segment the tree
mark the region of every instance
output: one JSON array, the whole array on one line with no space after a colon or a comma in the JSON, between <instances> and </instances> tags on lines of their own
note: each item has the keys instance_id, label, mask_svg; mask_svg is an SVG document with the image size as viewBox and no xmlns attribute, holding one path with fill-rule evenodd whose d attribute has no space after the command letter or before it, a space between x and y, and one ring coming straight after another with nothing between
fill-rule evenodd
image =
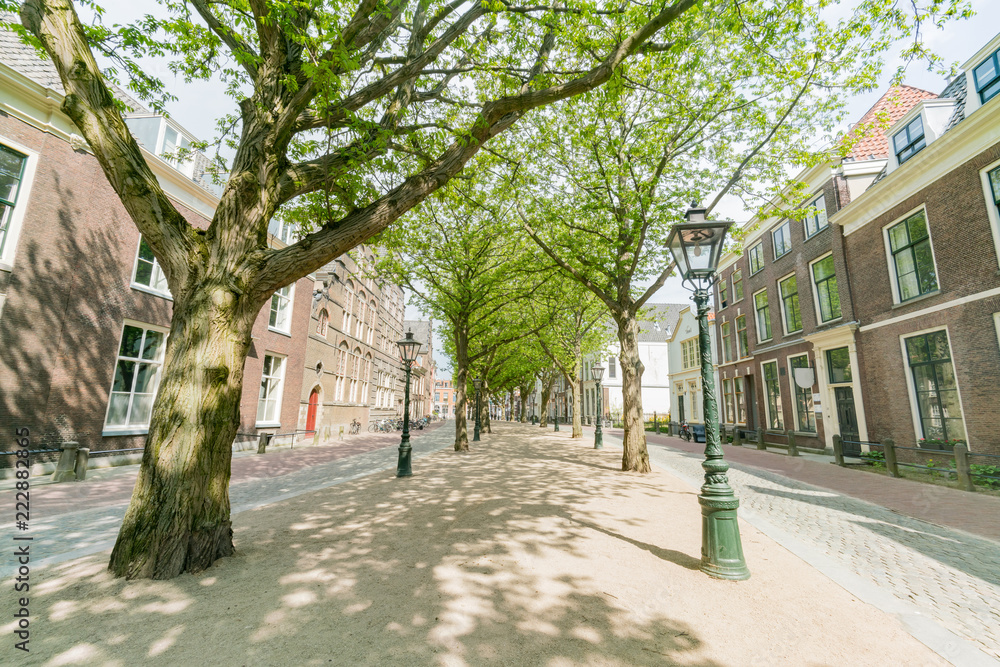
<instances>
[{"instance_id":1,"label":"tree","mask_svg":"<svg viewBox=\"0 0 1000 667\"><path fill-rule=\"evenodd\" d=\"M938 13L949 16L961 3L932 1L925 7L912 3L913 14L885 3L860 2L851 16L831 25L819 6L806 3L732 3L719 8L718 14L697 14L696 37L679 35L671 48L647 51L620 67L609 85L537 114L521 129L520 158L530 169L519 172L524 202L518 209L526 231L555 263L604 303L617 327L622 373L624 437L623 470L650 471L642 411L641 380L644 369L638 350L639 312L671 274L674 268L664 246L665 239L691 201L707 201L709 212L729 192L760 205L774 198L786 182L785 169L788 164L811 164L828 158L828 153L808 149L815 136L830 135L841 117L846 95L874 87L881 67L881 56L896 37Z\"/></svg>"},{"instance_id":2,"label":"tree","mask_svg":"<svg viewBox=\"0 0 1000 667\"><path fill-rule=\"evenodd\" d=\"M699 2L680 0L651 9L639 4L606 10L580 6L511 6L503 2L364 0L358 3L289 3L278 0L163 2L166 18L148 16L133 25L106 27L99 21L84 27L70 0L25 0L19 15L26 31L52 60L66 91L61 109L74 121L163 270L173 297L171 332L139 477L109 564L118 577L166 578L201 569L233 551L228 490L232 442L237 428L244 364L256 315L276 290L318 268L382 230L461 171L470 158L529 111L601 86L621 63ZM173 206L144 160L104 79L94 49L131 76L132 89L145 99L163 95L157 80L142 73L133 60L146 52L172 54L174 71L188 78L219 78L233 95L239 111L222 120L235 153L224 192L208 229L194 229ZM310 234L285 248L271 249L266 231L271 218L289 206L319 215ZM17 10L13 0L0 0L0 10Z\"/></svg>"}]
</instances>

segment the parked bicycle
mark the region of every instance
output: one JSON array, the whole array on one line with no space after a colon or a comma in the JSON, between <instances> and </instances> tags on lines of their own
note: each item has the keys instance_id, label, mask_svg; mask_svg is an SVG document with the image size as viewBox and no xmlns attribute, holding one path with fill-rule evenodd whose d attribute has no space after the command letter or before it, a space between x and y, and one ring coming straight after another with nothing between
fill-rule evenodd
<instances>
[{"instance_id":1,"label":"parked bicycle","mask_svg":"<svg viewBox=\"0 0 1000 667\"><path fill-rule=\"evenodd\" d=\"M679 437L689 442L692 440L693 434L687 422L682 422L680 426Z\"/></svg>"},{"instance_id":2,"label":"parked bicycle","mask_svg":"<svg viewBox=\"0 0 1000 667\"><path fill-rule=\"evenodd\" d=\"M352 435L357 435L360 431L361 424L357 419L352 419L351 426L350 424L349 433Z\"/></svg>"}]
</instances>

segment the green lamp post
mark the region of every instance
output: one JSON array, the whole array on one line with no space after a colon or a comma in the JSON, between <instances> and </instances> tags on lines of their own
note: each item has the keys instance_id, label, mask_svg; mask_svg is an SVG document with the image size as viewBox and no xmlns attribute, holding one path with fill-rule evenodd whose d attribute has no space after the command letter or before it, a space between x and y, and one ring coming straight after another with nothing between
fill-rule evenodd
<instances>
[{"instance_id":1,"label":"green lamp post","mask_svg":"<svg viewBox=\"0 0 1000 667\"><path fill-rule=\"evenodd\" d=\"M403 428L398 458L397 471L396 477L405 477L412 476L411 462L412 450L409 441L410 383L412 366L417 357L421 346L420 342L414 339L411 330L406 333L404 338L397 341L406 374L404 397Z\"/></svg>"},{"instance_id":2,"label":"green lamp post","mask_svg":"<svg viewBox=\"0 0 1000 667\"><path fill-rule=\"evenodd\" d=\"M595 432L595 442L594 449L603 449L602 417L602 397L600 384L604 373L604 368L600 363L596 363L591 368L591 372L596 382L597 402L597 422Z\"/></svg>"},{"instance_id":3,"label":"green lamp post","mask_svg":"<svg viewBox=\"0 0 1000 667\"><path fill-rule=\"evenodd\" d=\"M708 319L710 287L717 281L716 272L726 233L732 222L706 221L706 209L693 204L685 215L687 222L675 224L666 244L672 255L683 282L693 293L692 300L696 303L699 328L698 342L703 390L703 413L706 426L718 423L718 407L715 393ZM729 484L727 474L729 466L724 460L718 429L706 428L705 460L702 464L706 476L699 497L703 515L701 570L711 576L722 579L744 580L750 577L743 553L737 517L738 500Z\"/></svg>"},{"instance_id":4,"label":"green lamp post","mask_svg":"<svg viewBox=\"0 0 1000 667\"><path fill-rule=\"evenodd\" d=\"M480 378L475 378L473 382L475 390L475 410L474 433L473 442L480 441L481 425L481 416L480 393L482 382Z\"/></svg>"},{"instance_id":5,"label":"green lamp post","mask_svg":"<svg viewBox=\"0 0 1000 667\"><path fill-rule=\"evenodd\" d=\"M553 397L554 405L554 432L559 432L559 405L558 396Z\"/></svg>"}]
</instances>

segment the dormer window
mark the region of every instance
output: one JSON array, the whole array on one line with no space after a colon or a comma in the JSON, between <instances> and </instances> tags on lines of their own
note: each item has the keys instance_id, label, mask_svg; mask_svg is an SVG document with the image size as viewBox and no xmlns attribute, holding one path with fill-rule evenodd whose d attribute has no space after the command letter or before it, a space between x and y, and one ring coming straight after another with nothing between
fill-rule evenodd
<instances>
[{"instance_id":1,"label":"dormer window","mask_svg":"<svg viewBox=\"0 0 1000 667\"><path fill-rule=\"evenodd\" d=\"M926 146L923 122L919 115L899 132L893 136L893 144L898 163L901 165Z\"/></svg>"},{"instance_id":2,"label":"dormer window","mask_svg":"<svg viewBox=\"0 0 1000 667\"><path fill-rule=\"evenodd\" d=\"M981 64L973 70L973 77L977 93L979 94L981 103L984 104L993 97L1000 93L1000 51L996 51Z\"/></svg>"}]
</instances>

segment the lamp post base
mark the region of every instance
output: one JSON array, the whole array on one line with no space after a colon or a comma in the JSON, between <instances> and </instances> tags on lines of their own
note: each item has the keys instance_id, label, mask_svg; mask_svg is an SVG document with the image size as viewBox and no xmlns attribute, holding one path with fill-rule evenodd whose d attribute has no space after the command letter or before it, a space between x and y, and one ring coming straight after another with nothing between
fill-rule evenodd
<instances>
[{"instance_id":1,"label":"lamp post base","mask_svg":"<svg viewBox=\"0 0 1000 667\"><path fill-rule=\"evenodd\" d=\"M399 452L396 477L405 477L412 476L411 462L412 454L412 448L407 441L406 443L401 444L398 450Z\"/></svg>"},{"instance_id":2,"label":"lamp post base","mask_svg":"<svg viewBox=\"0 0 1000 667\"><path fill-rule=\"evenodd\" d=\"M558 432L560 430L559 427L559 421L558 416L557 414L554 418L554 432Z\"/></svg>"},{"instance_id":3,"label":"lamp post base","mask_svg":"<svg viewBox=\"0 0 1000 667\"><path fill-rule=\"evenodd\" d=\"M751 576L744 557L737 517L738 501L731 491L714 494L703 489L699 499L703 514L702 529L702 546L701 571L715 578L730 580L746 580Z\"/></svg>"},{"instance_id":4,"label":"lamp post base","mask_svg":"<svg viewBox=\"0 0 1000 667\"><path fill-rule=\"evenodd\" d=\"M603 435L599 424L596 429L595 438L595 442L594 449L603 449Z\"/></svg>"}]
</instances>

